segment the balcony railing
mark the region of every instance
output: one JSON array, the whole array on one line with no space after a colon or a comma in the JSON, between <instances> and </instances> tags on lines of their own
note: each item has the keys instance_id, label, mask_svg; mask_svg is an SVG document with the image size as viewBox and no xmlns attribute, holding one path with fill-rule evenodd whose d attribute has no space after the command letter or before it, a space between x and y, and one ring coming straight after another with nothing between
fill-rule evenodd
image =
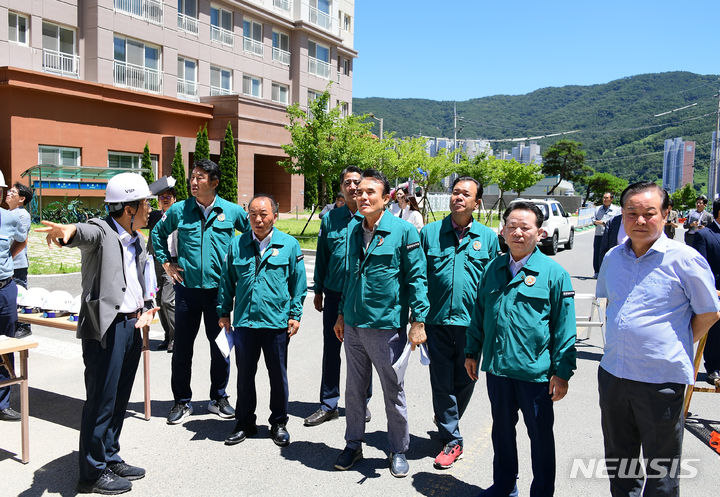
<instances>
[{"instance_id":1,"label":"balcony railing","mask_svg":"<svg viewBox=\"0 0 720 497\"><path fill-rule=\"evenodd\" d=\"M116 12L120 12L131 16L145 20L154 24L163 25L163 5L161 0L114 0L114 7Z\"/></svg>"},{"instance_id":2,"label":"balcony railing","mask_svg":"<svg viewBox=\"0 0 720 497\"><path fill-rule=\"evenodd\" d=\"M331 67L329 63L312 57L308 57L308 71L309 73L325 79L330 79Z\"/></svg>"},{"instance_id":3,"label":"balcony railing","mask_svg":"<svg viewBox=\"0 0 720 497\"><path fill-rule=\"evenodd\" d=\"M331 18L329 14L319 10L315 7L309 6L309 22L329 31L332 26L332 22Z\"/></svg>"},{"instance_id":4,"label":"balcony railing","mask_svg":"<svg viewBox=\"0 0 720 497\"><path fill-rule=\"evenodd\" d=\"M230 95L232 90L224 88L215 86L211 86L210 89L210 96Z\"/></svg>"},{"instance_id":5,"label":"balcony railing","mask_svg":"<svg viewBox=\"0 0 720 497\"><path fill-rule=\"evenodd\" d=\"M215 25L211 25L211 40L216 41L228 46L232 47L234 44L234 34L230 31Z\"/></svg>"},{"instance_id":6,"label":"balcony railing","mask_svg":"<svg viewBox=\"0 0 720 497\"><path fill-rule=\"evenodd\" d=\"M161 93L162 89L162 74L157 70L144 67L120 61L114 61L114 82L116 86L129 88L146 91L154 93Z\"/></svg>"},{"instance_id":7,"label":"balcony railing","mask_svg":"<svg viewBox=\"0 0 720 497\"><path fill-rule=\"evenodd\" d=\"M198 19L178 12L178 28L187 32L197 35L198 33Z\"/></svg>"},{"instance_id":8,"label":"balcony railing","mask_svg":"<svg viewBox=\"0 0 720 497\"><path fill-rule=\"evenodd\" d=\"M57 74L64 76L68 76L77 78L79 75L79 56L47 49L43 49L43 70L48 73Z\"/></svg>"},{"instance_id":9,"label":"balcony railing","mask_svg":"<svg viewBox=\"0 0 720 497\"><path fill-rule=\"evenodd\" d=\"M290 52L281 49L273 46L272 51L272 59L286 65L290 65L290 60L291 56Z\"/></svg>"},{"instance_id":10,"label":"balcony railing","mask_svg":"<svg viewBox=\"0 0 720 497\"><path fill-rule=\"evenodd\" d=\"M243 37L243 47L244 51L250 52L260 56L264 55L263 54L263 44L262 42L249 37Z\"/></svg>"},{"instance_id":11,"label":"balcony railing","mask_svg":"<svg viewBox=\"0 0 720 497\"><path fill-rule=\"evenodd\" d=\"M290 11L291 4L291 0L273 0L273 6L280 9L287 11Z\"/></svg>"},{"instance_id":12,"label":"balcony railing","mask_svg":"<svg viewBox=\"0 0 720 497\"><path fill-rule=\"evenodd\" d=\"M177 89L178 97L182 98L191 99L197 99L197 82L178 78L177 83Z\"/></svg>"}]
</instances>

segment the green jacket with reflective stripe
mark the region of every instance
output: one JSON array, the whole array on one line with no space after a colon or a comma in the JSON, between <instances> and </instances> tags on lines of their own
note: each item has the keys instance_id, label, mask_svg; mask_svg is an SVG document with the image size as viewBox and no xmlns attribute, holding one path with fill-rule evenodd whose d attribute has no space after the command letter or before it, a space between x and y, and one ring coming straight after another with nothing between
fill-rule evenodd
<instances>
[{"instance_id":1,"label":"green jacket with reflective stripe","mask_svg":"<svg viewBox=\"0 0 720 497\"><path fill-rule=\"evenodd\" d=\"M474 220L460 243L452 224L451 215L441 220L425 225L420 234L422 247L427 259L428 297L430 309L426 319L427 324L469 326L472 308L476 299L479 280L488 263L499 254L498 238L494 231Z\"/></svg>"},{"instance_id":2,"label":"green jacket with reflective stripe","mask_svg":"<svg viewBox=\"0 0 720 497\"><path fill-rule=\"evenodd\" d=\"M427 297L426 261L415 226L385 211L376 226L375 233L366 251L364 247L363 222L357 222L348 233L347 250L347 273L339 308L346 324L356 327L391 330L406 326L410 312L412 321L424 322L429 308Z\"/></svg>"},{"instance_id":3,"label":"green jacket with reflective stripe","mask_svg":"<svg viewBox=\"0 0 720 497\"><path fill-rule=\"evenodd\" d=\"M569 274L557 263L542 253L537 247L514 278L510 274L508 254L498 257L489 264L482 276L471 322L466 334L466 354L482 355L481 369L496 375L531 382L546 382L554 375L567 380L571 377L576 367L576 325L574 295Z\"/></svg>"},{"instance_id":4,"label":"green jacket with reflective stripe","mask_svg":"<svg viewBox=\"0 0 720 497\"><path fill-rule=\"evenodd\" d=\"M182 269L183 285L188 288L217 288L224 258L231 241L235 236L235 229L244 233L250 229L247 214L242 207L216 196L214 207L206 220L194 197L173 204L153 229L151 235L156 258L160 264L166 262L169 256L167 242L167 238L176 229L178 233L177 251L178 255L178 265Z\"/></svg>"}]
</instances>

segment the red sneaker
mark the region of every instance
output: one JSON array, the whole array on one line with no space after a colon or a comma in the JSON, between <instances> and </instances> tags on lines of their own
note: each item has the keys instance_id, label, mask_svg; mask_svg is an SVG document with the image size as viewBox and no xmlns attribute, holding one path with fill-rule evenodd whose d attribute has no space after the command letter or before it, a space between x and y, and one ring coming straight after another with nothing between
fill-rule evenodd
<instances>
[{"instance_id":1,"label":"red sneaker","mask_svg":"<svg viewBox=\"0 0 720 497\"><path fill-rule=\"evenodd\" d=\"M463 449L461 445L456 443L454 444L449 444L445 445L439 455L434 459L434 467L441 469L449 469L457 460L462 459Z\"/></svg>"}]
</instances>

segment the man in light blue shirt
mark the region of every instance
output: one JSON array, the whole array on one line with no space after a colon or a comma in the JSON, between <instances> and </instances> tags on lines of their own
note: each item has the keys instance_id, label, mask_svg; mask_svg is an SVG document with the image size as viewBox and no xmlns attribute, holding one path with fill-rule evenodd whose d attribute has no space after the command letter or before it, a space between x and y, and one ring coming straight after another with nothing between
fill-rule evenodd
<instances>
[{"instance_id":1,"label":"man in light blue shirt","mask_svg":"<svg viewBox=\"0 0 720 497\"><path fill-rule=\"evenodd\" d=\"M598 373L599 395L606 459L614 464L607 464L612 496L638 496L645 485L644 495L679 496L679 472L683 430L683 396L685 385L694 383L694 371L692 362L693 346L720 317L720 307L712 273L705 259L693 249L667 238L663 231L668 212L668 194L654 183L640 182L629 186L622 195L623 220L629 239L611 250L603 261L597 283L596 296L608 299L606 345ZM646 463L648 478L636 477L641 447Z\"/></svg>"},{"instance_id":2,"label":"man in light blue shirt","mask_svg":"<svg viewBox=\"0 0 720 497\"><path fill-rule=\"evenodd\" d=\"M30 187L16 182L8 191L6 197L6 203L11 211L19 218L21 230L26 234L30 231L31 219L29 212L25 208L31 201L33 197L33 191ZM22 285L26 290L28 287L28 273L29 261L27 251L27 239L22 245L22 251L13 257L14 271L13 278L18 285ZM16 327L15 338L21 338L31 334L30 324L17 322Z\"/></svg>"}]
</instances>

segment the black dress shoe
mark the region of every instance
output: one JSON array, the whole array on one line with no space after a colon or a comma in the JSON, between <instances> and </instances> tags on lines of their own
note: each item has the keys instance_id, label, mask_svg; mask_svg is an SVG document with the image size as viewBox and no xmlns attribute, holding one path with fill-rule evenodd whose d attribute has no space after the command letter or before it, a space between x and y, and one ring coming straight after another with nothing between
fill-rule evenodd
<instances>
[{"instance_id":1,"label":"black dress shoe","mask_svg":"<svg viewBox=\"0 0 720 497\"><path fill-rule=\"evenodd\" d=\"M271 427L271 435L273 442L277 445L281 447L285 447L289 445L290 441L290 437L288 433L284 424L278 424Z\"/></svg>"},{"instance_id":2,"label":"black dress shoe","mask_svg":"<svg viewBox=\"0 0 720 497\"><path fill-rule=\"evenodd\" d=\"M5 421L21 421L21 414L9 407L4 409L0 410L0 420Z\"/></svg>"},{"instance_id":3,"label":"black dress shoe","mask_svg":"<svg viewBox=\"0 0 720 497\"><path fill-rule=\"evenodd\" d=\"M146 473L145 469L138 467L129 465L123 461L123 462L108 464L108 468L115 474L124 478L131 481L140 479L144 477Z\"/></svg>"},{"instance_id":4,"label":"black dress shoe","mask_svg":"<svg viewBox=\"0 0 720 497\"><path fill-rule=\"evenodd\" d=\"M327 421L338 418L339 414L337 409L326 411L320 408L309 416L304 419L304 425L310 427L319 425Z\"/></svg>"},{"instance_id":5,"label":"black dress shoe","mask_svg":"<svg viewBox=\"0 0 720 497\"><path fill-rule=\"evenodd\" d=\"M345 447L338 457L334 465L335 469L343 471L350 469L357 461L363 459L362 447L358 447L354 449L347 447Z\"/></svg>"},{"instance_id":6,"label":"black dress shoe","mask_svg":"<svg viewBox=\"0 0 720 497\"><path fill-rule=\"evenodd\" d=\"M157 346L156 351L165 350L168 348L168 340L164 340Z\"/></svg>"},{"instance_id":7,"label":"black dress shoe","mask_svg":"<svg viewBox=\"0 0 720 497\"><path fill-rule=\"evenodd\" d=\"M96 481L80 481L77 486L78 493L95 493L109 495L115 495L124 493L130 491L132 487L132 483L127 479L117 475L107 468Z\"/></svg>"},{"instance_id":8,"label":"black dress shoe","mask_svg":"<svg viewBox=\"0 0 720 497\"><path fill-rule=\"evenodd\" d=\"M17 328L15 332L14 338L20 339L28 336L32 335L32 331L30 329L24 328Z\"/></svg>"},{"instance_id":9,"label":"black dress shoe","mask_svg":"<svg viewBox=\"0 0 720 497\"><path fill-rule=\"evenodd\" d=\"M717 380L720 380L720 371L714 371L709 373L708 373L706 378L706 382L713 386L715 385Z\"/></svg>"},{"instance_id":10,"label":"black dress shoe","mask_svg":"<svg viewBox=\"0 0 720 497\"><path fill-rule=\"evenodd\" d=\"M255 426L245 428L238 424L235 427L232 433L225 439L224 444L229 446L238 444L242 442L249 436L254 436L257 432L257 427Z\"/></svg>"}]
</instances>

